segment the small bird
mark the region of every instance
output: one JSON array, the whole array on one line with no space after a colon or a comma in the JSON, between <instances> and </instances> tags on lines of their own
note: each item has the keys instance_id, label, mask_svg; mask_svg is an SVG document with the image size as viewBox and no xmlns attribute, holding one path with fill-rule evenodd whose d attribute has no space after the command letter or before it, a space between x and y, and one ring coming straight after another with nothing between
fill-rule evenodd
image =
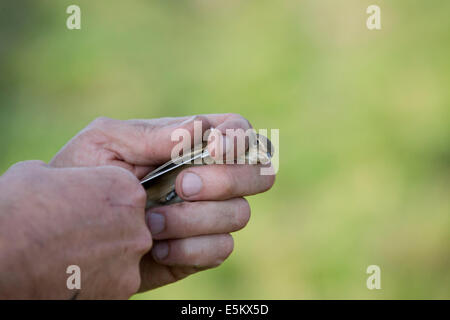
<instances>
[{"instance_id":1,"label":"small bird","mask_svg":"<svg viewBox=\"0 0 450 320\"><path fill-rule=\"evenodd\" d=\"M170 161L157 168L144 177L141 181L141 185L146 189L147 195L147 203L146 208L149 208L181 202L183 201L177 194L175 190L175 183L177 175L183 170L191 166L204 165L215 163L214 159L210 156L205 143L187 154ZM270 140L266 137L256 133L256 139L249 139L252 143L244 154L236 160L237 163L253 164L268 164L273 156L274 148Z\"/></svg>"}]
</instances>

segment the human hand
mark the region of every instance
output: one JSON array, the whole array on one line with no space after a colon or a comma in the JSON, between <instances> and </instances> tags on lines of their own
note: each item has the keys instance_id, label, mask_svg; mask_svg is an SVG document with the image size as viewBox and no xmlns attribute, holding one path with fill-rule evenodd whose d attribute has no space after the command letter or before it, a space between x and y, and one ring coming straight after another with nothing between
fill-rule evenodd
<instances>
[{"instance_id":1,"label":"human hand","mask_svg":"<svg viewBox=\"0 0 450 320\"><path fill-rule=\"evenodd\" d=\"M268 190L274 184L274 175L259 175L260 165L210 165L187 168L179 174L176 181L176 193L187 202L147 210L146 220L155 241L154 249L141 260L141 292L179 280L195 272L220 265L229 255L233 249L233 241L229 233L239 230L247 224L250 214L248 202L242 197ZM246 119L234 114L219 114L180 118L169 118L149 120L135 120L123 121L101 118L95 121L73 139L55 156L50 165L58 167L71 167L109 165L115 165L127 169L140 178L158 166L170 160L172 148L178 143L171 140L171 133L178 128L186 129L194 138L194 121L201 121L202 132L212 127L224 133L226 129L250 129L250 124Z\"/></svg>"},{"instance_id":2,"label":"human hand","mask_svg":"<svg viewBox=\"0 0 450 320\"><path fill-rule=\"evenodd\" d=\"M66 299L70 298L93 299L121 299L128 298L140 288L140 261L143 255L149 251L152 245L152 239L149 231L145 224L145 210L146 194L136 177L122 168L115 167L77 168L60 169L50 167L39 161L28 161L13 165L0 179L0 299ZM81 270L81 290L76 291L69 290L66 285L67 277L66 270L69 265L78 265Z\"/></svg>"}]
</instances>

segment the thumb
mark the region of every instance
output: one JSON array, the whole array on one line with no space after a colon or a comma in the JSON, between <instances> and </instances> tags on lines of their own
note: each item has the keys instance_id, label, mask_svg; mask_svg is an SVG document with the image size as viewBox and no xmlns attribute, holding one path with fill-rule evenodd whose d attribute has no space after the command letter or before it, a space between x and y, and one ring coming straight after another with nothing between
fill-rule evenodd
<instances>
[{"instance_id":1,"label":"thumb","mask_svg":"<svg viewBox=\"0 0 450 320\"><path fill-rule=\"evenodd\" d=\"M146 120L128 120L124 121L104 118L94 121L88 128L101 131L107 137L106 142L104 147L117 155L117 158L130 164L141 166L154 166L165 162L170 159L172 150L182 139L181 143L189 147L196 143L201 143L205 131L212 127L212 124L206 116L191 116L193 117L173 118L166 118Z\"/></svg>"}]
</instances>

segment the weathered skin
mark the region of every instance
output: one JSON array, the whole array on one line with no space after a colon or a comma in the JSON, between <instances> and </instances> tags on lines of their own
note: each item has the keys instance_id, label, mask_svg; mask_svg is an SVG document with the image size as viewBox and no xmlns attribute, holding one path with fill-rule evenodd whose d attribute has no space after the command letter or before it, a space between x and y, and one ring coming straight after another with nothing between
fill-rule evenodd
<instances>
[{"instance_id":1,"label":"weathered skin","mask_svg":"<svg viewBox=\"0 0 450 320\"><path fill-rule=\"evenodd\" d=\"M0 179L0 299L69 299L74 297L82 299L102 298L113 299L125 299L137 291L141 283L139 265L142 256L148 252L152 245L151 235L145 224L145 194L136 178L126 170L116 167L78 168L60 169L51 168L39 161L30 161L17 164L7 171ZM68 290L66 284L67 275L66 270L69 265L78 265L81 269L82 288L80 292Z\"/></svg>"},{"instance_id":2,"label":"weathered skin","mask_svg":"<svg viewBox=\"0 0 450 320\"><path fill-rule=\"evenodd\" d=\"M145 211L146 193L139 182L145 175L170 159L173 145L169 134L178 127L193 132L193 121L202 120L203 130L213 127L221 131L230 128L248 129L250 125L246 119L234 114L220 114L180 118L122 121L104 118L97 119L75 137L46 165L41 162L27 162L16 165L0 178L0 298L53 298L57 299L80 298L127 298L136 292L150 290L179 280L194 273L220 265L232 252L234 243L230 233L244 228L250 218L250 206L243 197L269 190L273 184L275 176L260 176L260 165L220 165L196 166L184 169L175 178L175 191L184 202L158 207ZM81 292L69 291L66 286L66 267L73 264L81 266Z\"/></svg>"}]
</instances>

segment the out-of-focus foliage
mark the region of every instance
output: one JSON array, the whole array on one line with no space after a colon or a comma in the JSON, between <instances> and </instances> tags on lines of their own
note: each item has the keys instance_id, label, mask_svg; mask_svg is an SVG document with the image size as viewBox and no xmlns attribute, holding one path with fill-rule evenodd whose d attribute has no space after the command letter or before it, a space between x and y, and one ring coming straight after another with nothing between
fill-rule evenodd
<instances>
[{"instance_id":1,"label":"out-of-focus foliage","mask_svg":"<svg viewBox=\"0 0 450 320\"><path fill-rule=\"evenodd\" d=\"M136 297L145 299L190 298L450 298L449 118L450 102L450 1L290 0L271 1L217 0L150 1L23 0L0 2L0 169L3 173L12 163L27 159L50 160L60 147L95 117L148 118L206 113L238 112L250 119L255 128L280 128L280 169L275 186L268 194L251 197L252 218L247 228L235 235L235 251L223 266L191 277L180 282ZM66 7L74 2L82 9L82 30L69 31L66 27ZM369 31L366 27L366 9L371 3L381 6L382 31ZM373 264L380 265L382 274L382 290L369 291L366 287L366 267Z\"/></svg>"}]
</instances>

